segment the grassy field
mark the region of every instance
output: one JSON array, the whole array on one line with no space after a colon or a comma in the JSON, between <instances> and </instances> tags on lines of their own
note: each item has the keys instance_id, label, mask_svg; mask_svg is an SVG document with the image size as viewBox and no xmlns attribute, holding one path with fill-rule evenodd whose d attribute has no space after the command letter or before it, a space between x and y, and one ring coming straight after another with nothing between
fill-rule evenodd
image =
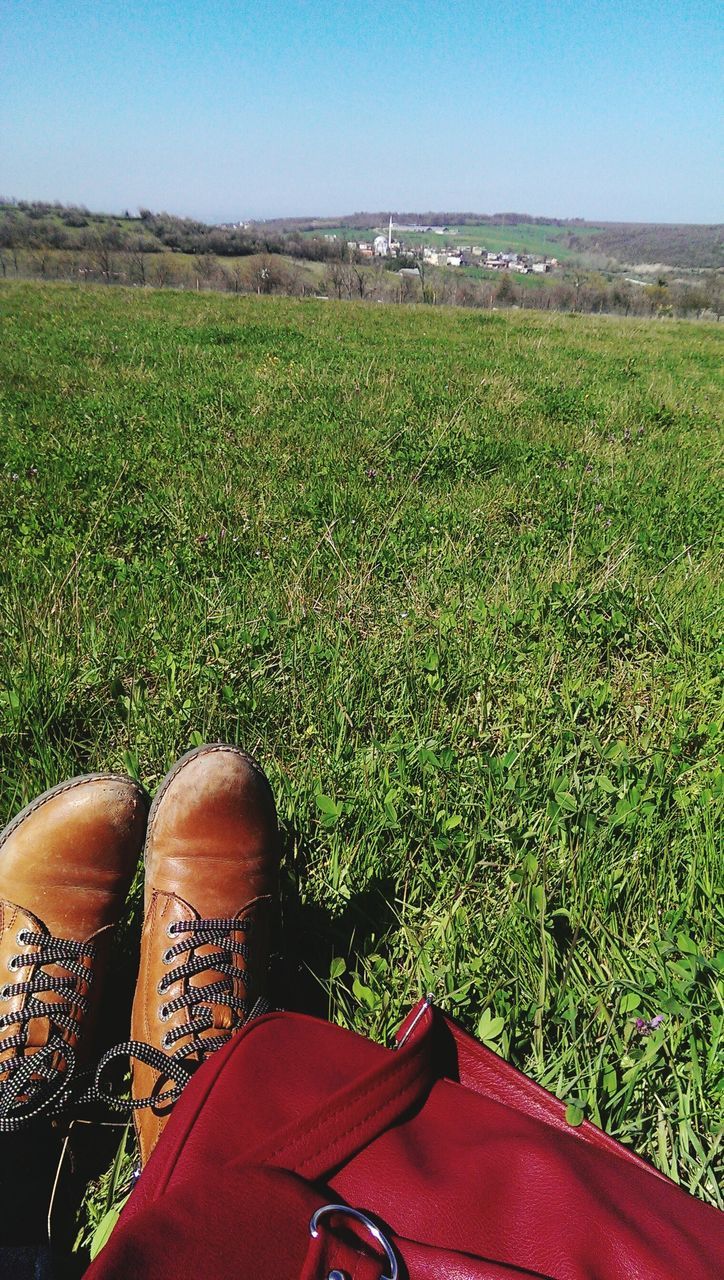
<instances>
[{"instance_id":1,"label":"grassy field","mask_svg":"<svg viewBox=\"0 0 724 1280\"><path fill-rule=\"evenodd\" d=\"M266 764L278 801L284 840L284 915L275 975L280 998L387 1041L410 1003L427 990L480 1037L566 1101L571 1124L587 1115L704 1199L719 1204L722 865L716 842L720 693L717 619L721 338L716 326L523 313L503 314L20 284L0 287L0 511L3 626L0 641L0 795L3 821L36 793L69 775L105 767L133 772L152 790L180 752L207 739L239 741ZM90 1198L91 1225L102 1210L108 1184Z\"/></svg>"}]
</instances>

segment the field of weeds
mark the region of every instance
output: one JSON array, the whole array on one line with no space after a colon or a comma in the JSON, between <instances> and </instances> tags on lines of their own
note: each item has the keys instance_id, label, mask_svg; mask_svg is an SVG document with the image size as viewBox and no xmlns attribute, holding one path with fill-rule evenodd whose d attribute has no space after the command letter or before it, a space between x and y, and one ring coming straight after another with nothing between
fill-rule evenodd
<instances>
[{"instance_id":1,"label":"field of weeds","mask_svg":"<svg viewBox=\"0 0 724 1280\"><path fill-rule=\"evenodd\" d=\"M13 284L0 287L0 511L3 626L0 641L0 797L3 821L41 790L74 773L110 768L136 774L151 791L179 753L208 739L241 743L264 762L276 793L284 841L284 903L275 972L277 998L386 1041L411 1003L425 990L483 1040L566 1101L571 1124L588 1116L699 1196L719 1204L722 863L717 843L720 664L717 580L720 492L721 339L716 325L492 313ZM122 1189L118 1169L88 1198L86 1236ZM139 879L118 964L131 973Z\"/></svg>"}]
</instances>

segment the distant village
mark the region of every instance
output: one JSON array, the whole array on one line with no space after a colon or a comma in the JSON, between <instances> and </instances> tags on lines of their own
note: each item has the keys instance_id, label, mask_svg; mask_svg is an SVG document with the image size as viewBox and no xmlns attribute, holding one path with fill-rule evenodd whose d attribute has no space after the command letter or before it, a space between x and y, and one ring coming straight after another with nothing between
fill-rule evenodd
<instances>
[{"instance_id":1,"label":"distant village","mask_svg":"<svg viewBox=\"0 0 724 1280\"><path fill-rule=\"evenodd\" d=\"M380 233L371 241L347 241L348 246L363 258L421 258L425 265L437 267L464 267L475 266L498 271L512 271L521 274L546 274L559 266L557 258L514 252L488 251L481 245L434 244L422 244L404 241L404 233L425 234L441 238L453 234L452 228L414 224L394 226L391 218L386 234ZM419 268L402 268L400 275L420 275ZM339 239L337 234L331 233L324 236L329 242Z\"/></svg>"}]
</instances>

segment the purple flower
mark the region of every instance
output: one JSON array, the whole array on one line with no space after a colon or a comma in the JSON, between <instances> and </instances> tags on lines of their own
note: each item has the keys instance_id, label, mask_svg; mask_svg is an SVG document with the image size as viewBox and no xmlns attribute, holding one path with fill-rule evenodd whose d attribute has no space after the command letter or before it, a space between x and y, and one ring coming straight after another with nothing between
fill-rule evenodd
<instances>
[{"instance_id":1,"label":"purple flower","mask_svg":"<svg viewBox=\"0 0 724 1280\"><path fill-rule=\"evenodd\" d=\"M643 1037L647 1036L661 1025L665 1019L663 1014L658 1014L649 1021L640 1017L636 1018L635 1023L635 1029L638 1034Z\"/></svg>"}]
</instances>

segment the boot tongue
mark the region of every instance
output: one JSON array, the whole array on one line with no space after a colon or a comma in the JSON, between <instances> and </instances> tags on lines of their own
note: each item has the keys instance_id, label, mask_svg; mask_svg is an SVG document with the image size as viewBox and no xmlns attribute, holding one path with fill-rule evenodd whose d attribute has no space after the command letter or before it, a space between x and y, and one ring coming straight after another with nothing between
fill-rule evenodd
<instances>
[{"instance_id":1,"label":"boot tongue","mask_svg":"<svg viewBox=\"0 0 724 1280\"><path fill-rule=\"evenodd\" d=\"M201 1031L202 1037L233 1028L236 1024L236 1019L232 1009L226 1004L213 998L194 1007L199 1010L211 1015L211 1025ZM189 979L189 986L205 987L222 982L229 983L228 975L222 973L214 967L214 960L219 958L219 946L215 944L204 944L194 949L194 955L200 957L209 956L209 967Z\"/></svg>"},{"instance_id":2,"label":"boot tongue","mask_svg":"<svg viewBox=\"0 0 724 1280\"><path fill-rule=\"evenodd\" d=\"M227 988L224 994L233 995L229 975L218 970L214 964L219 958L224 949L225 938L221 938L217 943L203 943L195 947L193 953L194 957L209 957L209 967L194 975L188 980L191 987L206 987L223 982ZM198 1031L202 1039L213 1039L218 1033L231 1030L239 1025L238 1017L233 1008L223 1000L213 998L194 1007L211 1018L210 1025ZM235 984L242 983L242 976L245 967L243 958L234 953L225 952L227 958L240 975L234 979ZM243 913L239 913L234 922L238 929L230 928L227 936L229 940L233 937L238 941L242 936L239 928ZM198 919L202 918L197 911L192 911L193 918Z\"/></svg>"}]
</instances>

